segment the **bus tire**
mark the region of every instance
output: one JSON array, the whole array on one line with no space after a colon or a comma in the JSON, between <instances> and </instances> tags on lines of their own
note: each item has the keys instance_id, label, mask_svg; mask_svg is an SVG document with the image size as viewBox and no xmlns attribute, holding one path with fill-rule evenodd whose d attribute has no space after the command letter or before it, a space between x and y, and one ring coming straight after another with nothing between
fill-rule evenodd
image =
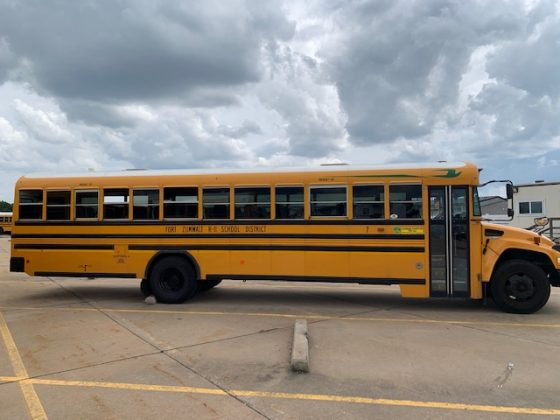
<instances>
[{"instance_id":1,"label":"bus tire","mask_svg":"<svg viewBox=\"0 0 560 420\"><path fill-rule=\"evenodd\" d=\"M156 298L158 302L167 303L181 303L193 297L197 291L197 282L194 270L188 261L180 257L167 257L157 262L151 271L148 279L150 288L152 293Z\"/></svg>"},{"instance_id":2,"label":"bus tire","mask_svg":"<svg viewBox=\"0 0 560 420\"><path fill-rule=\"evenodd\" d=\"M140 285L140 290L144 298L149 296L153 294L151 288L149 284L148 279L142 279Z\"/></svg>"},{"instance_id":3,"label":"bus tire","mask_svg":"<svg viewBox=\"0 0 560 420\"><path fill-rule=\"evenodd\" d=\"M550 283L544 271L536 265L524 260L511 260L505 262L498 268L493 276L490 284L492 297L497 306L502 310L509 313L528 314L534 313L543 307L547 302L550 296L551 288Z\"/></svg>"},{"instance_id":4,"label":"bus tire","mask_svg":"<svg viewBox=\"0 0 560 420\"><path fill-rule=\"evenodd\" d=\"M198 289L200 292L209 290L213 288L219 284L223 280L202 280L204 281L199 281Z\"/></svg>"}]
</instances>

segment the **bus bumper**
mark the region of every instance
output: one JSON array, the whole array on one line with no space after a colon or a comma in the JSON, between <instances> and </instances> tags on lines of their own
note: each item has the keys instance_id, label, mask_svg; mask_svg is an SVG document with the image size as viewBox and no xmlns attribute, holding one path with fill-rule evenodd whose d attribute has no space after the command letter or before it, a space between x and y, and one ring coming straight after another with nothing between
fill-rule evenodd
<instances>
[{"instance_id":1,"label":"bus bumper","mask_svg":"<svg viewBox=\"0 0 560 420\"><path fill-rule=\"evenodd\" d=\"M24 257L11 257L10 260L10 272L24 272L25 264L25 262Z\"/></svg>"}]
</instances>

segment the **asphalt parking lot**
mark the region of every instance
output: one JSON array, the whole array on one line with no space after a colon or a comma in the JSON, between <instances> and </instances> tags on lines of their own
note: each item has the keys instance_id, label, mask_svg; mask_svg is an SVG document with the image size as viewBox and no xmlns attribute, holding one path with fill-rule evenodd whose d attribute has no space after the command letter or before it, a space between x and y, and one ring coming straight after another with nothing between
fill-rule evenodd
<instances>
[{"instance_id":1,"label":"asphalt parking lot","mask_svg":"<svg viewBox=\"0 0 560 420\"><path fill-rule=\"evenodd\" d=\"M8 273L9 236L0 238L0 419L53 418L198 418L289 419L312 418L517 418L560 417L560 290L554 289L549 303L539 313L526 316L501 313L493 305L467 300L403 300L397 287L295 283L227 282L183 305L145 305L137 281L118 279L98 279L32 278L20 273ZM290 356L295 319L307 319L309 329L310 373L300 374L290 371Z\"/></svg>"}]
</instances>

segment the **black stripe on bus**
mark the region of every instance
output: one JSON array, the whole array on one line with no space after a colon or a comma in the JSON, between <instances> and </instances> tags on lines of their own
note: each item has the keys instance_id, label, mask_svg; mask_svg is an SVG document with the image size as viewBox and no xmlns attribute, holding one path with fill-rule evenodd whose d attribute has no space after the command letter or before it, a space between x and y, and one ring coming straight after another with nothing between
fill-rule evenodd
<instances>
[{"instance_id":1,"label":"black stripe on bus","mask_svg":"<svg viewBox=\"0 0 560 420\"><path fill-rule=\"evenodd\" d=\"M207 244L159 245L129 245L128 249L132 251L145 250L177 250L181 251L202 250L239 251L243 250L250 251L315 251L338 252L393 252L416 253L424 253L424 247L387 247L365 246L318 246L296 245L242 245L228 244L224 245L216 244ZM15 249L56 250L113 250L115 245L100 245L94 244L90 245L78 244L14 244Z\"/></svg>"},{"instance_id":2,"label":"black stripe on bus","mask_svg":"<svg viewBox=\"0 0 560 420\"><path fill-rule=\"evenodd\" d=\"M137 278L136 273L107 273L73 272L34 272L33 275L36 276L59 277L76 277L93 278L91 277L100 278Z\"/></svg>"},{"instance_id":3,"label":"black stripe on bus","mask_svg":"<svg viewBox=\"0 0 560 420\"><path fill-rule=\"evenodd\" d=\"M113 250L115 245L82 244L15 244L13 249L46 249L69 250Z\"/></svg>"},{"instance_id":4,"label":"black stripe on bus","mask_svg":"<svg viewBox=\"0 0 560 420\"><path fill-rule=\"evenodd\" d=\"M416 279L404 278L400 279L396 278L373 278L351 277L328 277L306 276L282 276L260 275L242 275L215 274L206 276L206 280L255 280L278 281L311 282L349 283L355 283L377 285L409 284L412 285L425 285L425 279Z\"/></svg>"},{"instance_id":5,"label":"black stripe on bus","mask_svg":"<svg viewBox=\"0 0 560 420\"><path fill-rule=\"evenodd\" d=\"M195 244L191 245L161 245L130 245L128 250L177 250L181 251L202 250L220 250L224 251L229 250L234 251L238 250L255 251L316 251L339 252L393 252L416 253L424 253L424 247L387 247L365 246L329 246L285 245L222 245L218 244L204 245L199 245Z\"/></svg>"},{"instance_id":6,"label":"black stripe on bus","mask_svg":"<svg viewBox=\"0 0 560 420\"><path fill-rule=\"evenodd\" d=\"M199 234L195 233L187 234L176 234L171 233L167 234L16 234L11 237L15 239L57 239L61 238L106 239L114 238L119 239L188 239L200 238L207 239L218 239L222 238L226 239L245 238L256 239L254 238L277 239L387 239L410 240L423 240L425 235L413 234L296 234L269 234L239 233L233 234L229 233L225 234L218 233L206 234Z\"/></svg>"},{"instance_id":7,"label":"black stripe on bus","mask_svg":"<svg viewBox=\"0 0 560 420\"><path fill-rule=\"evenodd\" d=\"M194 226L203 225L299 225L400 225L404 226L411 225L423 225L424 221L420 219L410 219L406 220L402 219L388 220L381 219L339 220L335 219L323 220L297 220L293 219L285 220L264 220L260 219L242 220L224 220L216 219L214 220L189 220L125 221L47 221L40 220L34 221L17 221L13 224L17 226L35 226L39 225L58 226L138 226L153 225L190 225Z\"/></svg>"},{"instance_id":8,"label":"black stripe on bus","mask_svg":"<svg viewBox=\"0 0 560 420\"><path fill-rule=\"evenodd\" d=\"M250 280L277 281L300 282L318 282L341 283L354 283L374 285L392 285L396 284L403 285L425 285L425 279L395 278L374 278L352 277L329 277L307 276L281 276L259 275L239 275L215 274L213 275L207 275L206 280ZM137 278L136 274L132 273L106 273L72 272L34 272L33 276L64 277L81 277L88 278L92 277L101 278Z\"/></svg>"}]
</instances>

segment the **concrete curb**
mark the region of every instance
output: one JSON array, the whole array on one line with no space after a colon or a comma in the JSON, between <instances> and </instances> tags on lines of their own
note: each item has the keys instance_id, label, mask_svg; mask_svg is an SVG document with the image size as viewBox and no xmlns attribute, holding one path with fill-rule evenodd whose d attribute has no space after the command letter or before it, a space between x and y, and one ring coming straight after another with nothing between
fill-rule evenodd
<instances>
[{"instance_id":1,"label":"concrete curb","mask_svg":"<svg viewBox=\"0 0 560 420\"><path fill-rule=\"evenodd\" d=\"M291 359L291 366L293 371L300 372L309 372L309 357L308 336L307 321L302 319L295 320L293 343Z\"/></svg>"}]
</instances>

